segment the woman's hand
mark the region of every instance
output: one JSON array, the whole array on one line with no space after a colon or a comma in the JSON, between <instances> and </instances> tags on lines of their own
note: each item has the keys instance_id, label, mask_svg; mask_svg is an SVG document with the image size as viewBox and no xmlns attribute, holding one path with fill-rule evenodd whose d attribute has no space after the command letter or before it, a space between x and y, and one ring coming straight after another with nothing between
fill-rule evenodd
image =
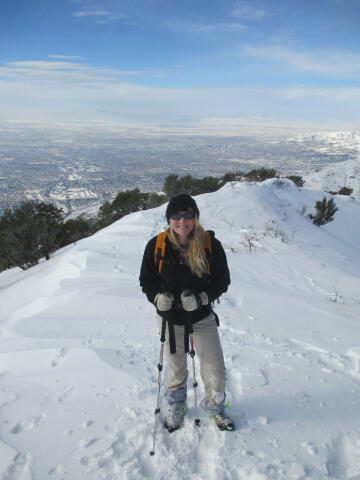
<instances>
[{"instance_id":1,"label":"woman's hand","mask_svg":"<svg viewBox=\"0 0 360 480\"><path fill-rule=\"evenodd\" d=\"M183 307L184 311L190 312L194 311L198 309L203 305L207 305L208 303L208 296L205 291L198 293L200 294L195 294L189 290L185 290L181 295L181 300Z\"/></svg>"},{"instance_id":2,"label":"woman's hand","mask_svg":"<svg viewBox=\"0 0 360 480\"><path fill-rule=\"evenodd\" d=\"M172 306L174 299L173 295L167 292L163 292L165 293L159 293L156 295L154 303L156 304L158 310L164 312L169 310L173 307Z\"/></svg>"}]
</instances>

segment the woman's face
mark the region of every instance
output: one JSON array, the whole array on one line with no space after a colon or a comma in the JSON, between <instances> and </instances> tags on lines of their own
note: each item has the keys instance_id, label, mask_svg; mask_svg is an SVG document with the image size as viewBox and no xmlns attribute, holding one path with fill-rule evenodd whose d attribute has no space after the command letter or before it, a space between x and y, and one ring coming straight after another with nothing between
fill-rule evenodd
<instances>
[{"instance_id":1,"label":"woman's face","mask_svg":"<svg viewBox=\"0 0 360 480\"><path fill-rule=\"evenodd\" d=\"M190 211L180 211L174 216L181 215L180 219L175 219L171 215L169 222L170 222L170 226L173 231L178 237L180 242L182 243L187 240L187 238L193 230L195 223L195 219L194 215L188 219L184 218L184 214L193 213Z\"/></svg>"}]
</instances>

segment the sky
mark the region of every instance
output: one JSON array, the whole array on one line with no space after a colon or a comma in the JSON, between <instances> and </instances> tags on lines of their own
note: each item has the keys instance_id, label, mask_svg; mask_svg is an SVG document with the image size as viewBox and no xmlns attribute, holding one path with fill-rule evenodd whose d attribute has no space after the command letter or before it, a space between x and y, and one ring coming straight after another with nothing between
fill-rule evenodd
<instances>
[{"instance_id":1,"label":"sky","mask_svg":"<svg viewBox=\"0 0 360 480\"><path fill-rule=\"evenodd\" d=\"M355 0L180 0L0 0L0 121L49 122L116 122L127 125L193 129L199 131L262 125L277 128L293 126L358 129L360 125L360 0Z\"/></svg>"}]
</instances>

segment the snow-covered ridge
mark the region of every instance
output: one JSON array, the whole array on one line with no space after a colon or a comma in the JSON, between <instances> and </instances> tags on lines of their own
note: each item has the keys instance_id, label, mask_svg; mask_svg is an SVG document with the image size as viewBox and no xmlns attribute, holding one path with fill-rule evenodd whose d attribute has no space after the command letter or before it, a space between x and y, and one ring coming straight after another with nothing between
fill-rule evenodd
<instances>
[{"instance_id":1,"label":"snow-covered ridge","mask_svg":"<svg viewBox=\"0 0 360 480\"><path fill-rule=\"evenodd\" d=\"M233 433L220 432L203 413L200 428L193 427L194 403L190 377L187 415L183 429L169 436L162 428L158 430L156 456L150 457L157 386L157 367L160 345L153 309L140 291L138 279L142 253L147 241L166 226L165 207L134 213L60 253L50 260L25 272L12 271L0 273L0 375L1 381L0 414L0 480L65 478L137 480L141 478L183 480L194 478L214 480L296 480L354 479L360 476L360 325L359 321L360 297L360 201L346 197L336 197L338 211L333 222L317 228L306 217L325 193L295 186L288 180L270 180L260 184L230 183L217 192L196 197L203 226L214 231L226 249L232 280L230 288L216 307L220 320L220 334L228 372L227 399L231 405L230 413L239 428Z\"/></svg>"},{"instance_id":2,"label":"snow-covered ridge","mask_svg":"<svg viewBox=\"0 0 360 480\"><path fill-rule=\"evenodd\" d=\"M324 190L328 192L337 192L344 186L353 189L352 196L359 198L360 196L360 155L359 158L329 165L320 170L311 172L303 175L303 178L307 187L315 190Z\"/></svg>"},{"instance_id":3,"label":"snow-covered ridge","mask_svg":"<svg viewBox=\"0 0 360 480\"><path fill-rule=\"evenodd\" d=\"M336 132L317 132L304 134L286 139L286 142L299 144L303 145L304 150L308 152L315 152L329 157L329 164L322 168L309 171L297 172L304 178L306 187L317 190L336 192L343 187L353 188L352 196L360 198L360 132L356 131L340 131ZM344 157L344 161L337 161L330 163L332 158L338 158L339 155Z\"/></svg>"},{"instance_id":4,"label":"snow-covered ridge","mask_svg":"<svg viewBox=\"0 0 360 480\"><path fill-rule=\"evenodd\" d=\"M316 148L331 147L329 148L339 147L350 150L355 149L360 150L360 132L356 131L348 132L350 131L343 131L333 132L321 132L307 133L293 137L288 138L287 141L290 142L304 143Z\"/></svg>"}]
</instances>

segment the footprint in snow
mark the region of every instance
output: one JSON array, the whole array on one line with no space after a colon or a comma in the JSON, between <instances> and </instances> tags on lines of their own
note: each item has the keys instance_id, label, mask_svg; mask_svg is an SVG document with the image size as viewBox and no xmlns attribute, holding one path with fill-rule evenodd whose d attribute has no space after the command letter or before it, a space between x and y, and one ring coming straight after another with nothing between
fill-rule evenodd
<instances>
[{"instance_id":1,"label":"footprint in snow","mask_svg":"<svg viewBox=\"0 0 360 480\"><path fill-rule=\"evenodd\" d=\"M99 441L99 438L93 437L95 438L89 438L91 439L86 438L82 439L79 443L79 447L84 448L88 448L90 447Z\"/></svg>"},{"instance_id":2,"label":"footprint in snow","mask_svg":"<svg viewBox=\"0 0 360 480\"><path fill-rule=\"evenodd\" d=\"M87 421L82 424L83 428L88 428L92 426L95 422L92 420L88 420L90 421Z\"/></svg>"},{"instance_id":3,"label":"footprint in snow","mask_svg":"<svg viewBox=\"0 0 360 480\"><path fill-rule=\"evenodd\" d=\"M64 362L65 357L68 350L68 349L64 347L60 349L55 358L52 362L51 365L51 367L56 367L61 366Z\"/></svg>"},{"instance_id":4,"label":"footprint in snow","mask_svg":"<svg viewBox=\"0 0 360 480\"><path fill-rule=\"evenodd\" d=\"M25 418L25 419L18 422L10 429L10 433L14 434L18 434L23 432L26 431L32 430L36 428L45 420L46 416L45 414L40 414L36 415L31 415Z\"/></svg>"},{"instance_id":5,"label":"footprint in snow","mask_svg":"<svg viewBox=\"0 0 360 480\"><path fill-rule=\"evenodd\" d=\"M326 464L326 468L329 476L332 478L342 478L350 480L360 480L360 438L356 432L344 435L340 434L328 445L328 456Z\"/></svg>"},{"instance_id":6,"label":"footprint in snow","mask_svg":"<svg viewBox=\"0 0 360 480\"><path fill-rule=\"evenodd\" d=\"M67 472L66 468L62 465L59 465L49 470L48 475L66 475L67 473Z\"/></svg>"},{"instance_id":7,"label":"footprint in snow","mask_svg":"<svg viewBox=\"0 0 360 480\"><path fill-rule=\"evenodd\" d=\"M27 454L17 453L13 459L13 463L9 466L7 470L1 478L8 479L13 479L32 478L30 472L30 465L32 461L33 457L28 453Z\"/></svg>"},{"instance_id":8,"label":"footprint in snow","mask_svg":"<svg viewBox=\"0 0 360 480\"><path fill-rule=\"evenodd\" d=\"M71 398L71 397L73 393L74 387L70 386L69 388L68 386L58 398L58 401L62 403Z\"/></svg>"}]
</instances>

